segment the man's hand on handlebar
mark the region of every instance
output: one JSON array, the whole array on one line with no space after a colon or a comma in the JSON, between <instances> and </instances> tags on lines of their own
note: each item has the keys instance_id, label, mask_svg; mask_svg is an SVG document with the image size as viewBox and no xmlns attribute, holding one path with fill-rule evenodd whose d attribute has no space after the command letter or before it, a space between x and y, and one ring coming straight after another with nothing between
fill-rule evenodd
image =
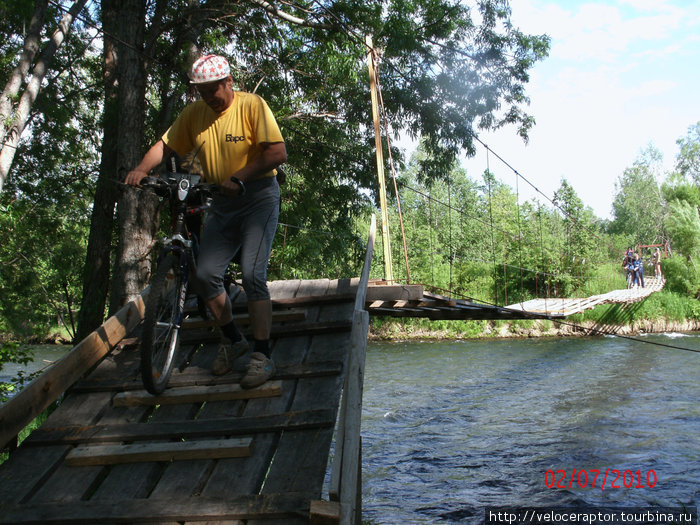
<instances>
[{"instance_id":1,"label":"man's hand on handlebar","mask_svg":"<svg viewBox=\"0 0 700 525\"><path fill-rule=\"evenodd\" d=\"M124 181L128 185L135 186L139 186L142 179L146 177L148 173L142 170L134 169L128 173Z\"/></svg>"},{"instance_id":2,"label":"man's hand on handlebar","mask_svg":"<svg viewBox=\"0 0 700 525\"><path fill-rule=\"evenodd\" d=\"M220 188L220 192L224 195L228 197L235 197L239 196L242 192L241 186L237 183L229 179L226 179L221 183Z\"/></svg>"}]
</instances>

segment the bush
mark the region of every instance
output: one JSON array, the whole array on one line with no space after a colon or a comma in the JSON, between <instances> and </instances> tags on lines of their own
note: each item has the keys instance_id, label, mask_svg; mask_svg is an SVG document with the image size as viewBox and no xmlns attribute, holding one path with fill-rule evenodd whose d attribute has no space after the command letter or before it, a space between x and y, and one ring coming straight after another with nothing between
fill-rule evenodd
<instances>
[{"instance_id":1,"label":"bush","mask_svg":"<svg viewBox=\"0 0 700 525\"><path fill-rule=\"evenodd\" d=\"M666 280L665 288L670 291L699 298L700 286L700 272L696 266L692 261L688 261L681 257L675 256L662 261L662 272Z\"/></svg>"}]
</instances>

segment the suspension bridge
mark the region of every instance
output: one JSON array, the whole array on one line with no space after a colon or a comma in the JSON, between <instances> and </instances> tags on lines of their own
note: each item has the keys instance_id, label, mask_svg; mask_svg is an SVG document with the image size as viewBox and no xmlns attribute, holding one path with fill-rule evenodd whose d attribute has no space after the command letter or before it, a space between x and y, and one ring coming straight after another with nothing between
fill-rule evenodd
<instances>
[{"instance_id":1,"label":"suspension bridge","mask_svg":"<svg viewBox=\"0 0 700 525\"><path fill-rule=\"evenodd\" d=\"M471 320L562 319L600 304L637 302L663 287L662 279L647 279L645 286L579 298L536 298L504 306L436 293L423 284L401 283L393 277L382 159L378 159L383 218L381 223L385 274L383 280L369 280L376 230L371 226L361 276L352 278L272 281L269 285L273 304L272 348L278 371L265 385L246 391L239 387L246 355L225 376L213 377L210 372L219 339L209 322L194 317L185 323L178 368L164 393L155 397L144 391L139 372L139 326L144 314L144 291L0 408L0 447L10 450L9 459L0 466L0 523L175 523L294 524L361 523L361 448L360 425L365 354L370 316L440 320ZM231 291L236 322L247 332L246 295L240 288ZM19 432L57 400L61 400L44 423L20 443ZM375 130L378 126L378 112L375 106Z\"/></svg>"}]
</instances>

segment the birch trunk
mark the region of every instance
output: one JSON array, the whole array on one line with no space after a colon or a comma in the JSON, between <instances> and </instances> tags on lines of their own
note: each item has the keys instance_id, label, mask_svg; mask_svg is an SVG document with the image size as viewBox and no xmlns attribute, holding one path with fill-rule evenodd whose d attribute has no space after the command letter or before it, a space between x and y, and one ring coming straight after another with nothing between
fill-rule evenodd
<instances>
[{"instance_id":1,"label":"birch trunk","mask_svg":"<svg viewBox=\"0 0 700 525\"><path fill-rule=\"evenodd\" d=\"M36 0L35 9L28 28L24 43L23 50L17 65L13 70L11 75L0 97L0 142L3 142L7 131L7 123L11 122L12 110L12 100L16 98L23 81L27 74L36 54L39 50L41 30L43 26L48 3L48 0Z\"/></svg>"},{"instance_id":2,"label":"birch trunk","mask_svg":"<svg viewBox=\"0 0 700 525\"><path fill-rule=\"evenodd\" d=\"M21 98L13 120L6 134L0 154L0 192L2 192L3 186L12 164L19 142L20 136L28 120L33 105L48 70L49 63L64 40L74 19L86 4L87 0L76 0L68 13L63 16L51 39L37 61L26 89Z\"/></svg>"}]
</instances>

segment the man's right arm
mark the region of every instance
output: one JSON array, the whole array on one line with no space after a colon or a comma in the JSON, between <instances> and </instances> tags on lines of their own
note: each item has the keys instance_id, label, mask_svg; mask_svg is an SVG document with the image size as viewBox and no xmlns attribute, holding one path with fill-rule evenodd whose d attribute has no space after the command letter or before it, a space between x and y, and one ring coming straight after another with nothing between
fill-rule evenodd
<instances>
[{"instance_id":1,"label":"man's right arm","mask_svg":"<svg viewBox=\"0 0 700 525\"><path fill-rule=\"evenodd\" d=\"M159 165L172 150L161 139L152 146L144 156L139 165L128 173L124 182L127 184L137 186L144 177L154 168Z\"/></svg>"}]
</instances>

